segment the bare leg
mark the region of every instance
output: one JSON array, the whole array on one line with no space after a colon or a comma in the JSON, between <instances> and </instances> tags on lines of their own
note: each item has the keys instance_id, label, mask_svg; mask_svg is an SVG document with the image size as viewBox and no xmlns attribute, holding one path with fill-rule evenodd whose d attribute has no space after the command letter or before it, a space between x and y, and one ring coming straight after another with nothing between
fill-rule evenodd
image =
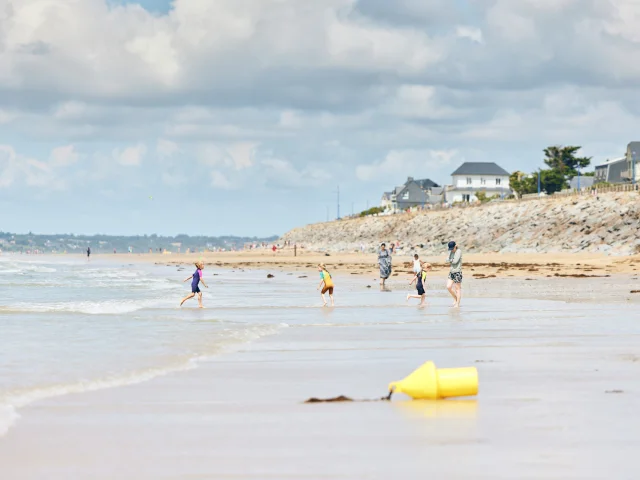
<instances>
[{"instance_id":1,"label":"bare leg","mask_svg":"<svg viewBox=\"0 0 640 480\"><path fill-rule=\"evenodd\" d=\"M454 282L450 279L448 279L447 284L447 289L450 294L453 298L454 300L454 304L451 306L456 307L457 297L454 287Z\"/></svg>"},{"instance_id":2,"label":"bare leg","mask_svg":"<svg viewBox=\"0 0 640 480\"><path fill-rule=\"evenodd\" d=\"M424 295L421 295L421 300L420 304L421 306L425 304L426 296L426 294L422 294Z\"/></svg>"},{"instance_id":3,"label":"bare leg","mask_svg":"<svg viewBox=\"0 0 640 480\"><path fill-rule=\"evenodd\" d=\"M331 304L332 308L334 305L334 299L333 294L330 293L329 296L330 296Z\"/></svg>"},{"instance_id":4,"label":"bare leg","mask_svg":"<svg viewBox=\"0 0 640 480\"><path fill-rule=\"evenodd\" d=\"M456 301L456 307L459 307L462 297L462 287L461 283L457 284L456 285L457 298Z\"/></svg>"},{"instance_id":5,"label":"bare leg","mask_svg":"<svg viewBox=\"0 0 640 480\"><path fill-rule=\"evenodd\" d=\"M408 294L407 297L407 301L412 298L420 299L422 297L419 295L414 295Z\"/></svg>"},{"instance_id":6,"label":"bare leg","mask_svg":"<svg viewBox=\"0 0 640 480\"><path fill-rule=\"evenodd\" d=\"M180 304L181 307L183 303L189 299L193 298L195 295L195 293L192 293L183 298Z\"/></svg>"},{"instance_id":7,"label":"bare leg","mask_svg":"<svg viewBox=\"0 0 640 480\"><path fill-rule=\"evenodd\" d=\"M202 302L202 292L199 292L198 294L198 298L199 308L204 308Z\"/></svg>"},{"instance_id":8,"label":"bare leg","mask_svg":"<svg viewBox=\"0 0 640 480\"><path fill-rule=\"evenodd\" d=\"M321 297L323 302L323 306L326 306L327 304L325 297L323 293L321 293Z\"/></svg>"}]
</instances>

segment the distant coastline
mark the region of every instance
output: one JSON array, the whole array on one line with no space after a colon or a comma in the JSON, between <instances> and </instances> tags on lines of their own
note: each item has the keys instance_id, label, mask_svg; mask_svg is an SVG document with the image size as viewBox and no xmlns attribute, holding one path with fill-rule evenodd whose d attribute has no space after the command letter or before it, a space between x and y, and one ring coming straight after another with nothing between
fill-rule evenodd
<instances>
[{"instance_id":1,"label":"distant coastline","mask_svg":"<svg viewBox=\"0 0 640 480\"><path fill-rule=\"evenodd\" d=\"M277 240L279 236L261 237L223 236L199 236L179 235L175 236L147 235L130 236L98 235L48 234L36 234L30 233L24 234L0 232L0 251L8 252L27 253L85 253L88 247L94 253L127 253L131 247L131 253L165 252L178 253L213 251L223 251L243 249L245 244L249 243L253 244L272 243Z\"/></svg>"}]
</instances>

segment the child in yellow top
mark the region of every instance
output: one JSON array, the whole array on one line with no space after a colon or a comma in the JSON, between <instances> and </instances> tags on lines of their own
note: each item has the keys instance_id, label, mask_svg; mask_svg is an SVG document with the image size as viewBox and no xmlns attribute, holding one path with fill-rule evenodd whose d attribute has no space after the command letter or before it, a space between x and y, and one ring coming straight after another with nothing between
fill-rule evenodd
<instances>
[{"instance_id":1,"label":"child in yellow top","mask_svg":"<svg viewBox=\"0 0 640 480\"><path fill-rule=\"evenodd\" d=\"M426 289L425 291L427 273L426 272L431 269L431 265L426 262L421 262L421 270L414 275L413 279L410 283L411 286L415 281L416 283L417 295L407 294L407 301L411 298L417 298L421 299L420 305L424 305L426 297Z\"/></svg>"},{"instance_id":2,"label":"child in yellow top","mask_svg":"<svg viewBox=\"0 0 640 480\"><path fill-rule=\"evenodd\" d=\"M324 285L321 292L321 296L323 301L323 306L327 305L324 294L328 291L330 298L331 302L331 306L334 306L334 302L333 293L334 286L331 275L326 268L325 264L318 264L318 270L320 273L321 282L317 288L318 291Z\"/></svg>"}]
</instances>

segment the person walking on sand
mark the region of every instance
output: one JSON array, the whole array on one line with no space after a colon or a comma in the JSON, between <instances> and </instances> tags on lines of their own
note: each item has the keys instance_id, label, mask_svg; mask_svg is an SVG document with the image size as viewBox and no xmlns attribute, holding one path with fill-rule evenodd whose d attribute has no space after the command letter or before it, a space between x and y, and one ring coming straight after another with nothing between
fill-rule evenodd
<instances>
[{"instance_id":1,"label":"person walking on sand","mask_svg":"<svg viewBox=\"0 0 640 480\"><path fill-rule=\"evenodd\" d=\"M331 302L331 306L334 307L334 301L333 294L334 286L331 275L326 268L325 264L318 264L318 270L320 274L321 281L317 288L318 291L322 286L321 295L324 307L327 303L324 294L328 292Z\"/></svg>"},{"instance_id":2,"label":"person walking on sand","mask_svg":"<svg viewBox=\"0 0 640 480\"><path fill-rule=\"evenodd\" d=\"M389 251L386 248L386 244L382 243L378 252L378 260L380 272L380 284L383 288L385 285L386 279L388 279L391 274L392 270L392 258Z\"/></svg>"},{"instance_id":3,"label":"person walking on sand","mask_svg":"<svg viewBox=\"0 0 640 480\"><path fill-rule=\"evenodd\" d=\"M90 260L91 250L89 246L87 249L87 259L88 261Z\"/></svg>"},{"instance_id":4,"label":"person walking on sand","mask_svg":"<svg viewBox=\"0 0 640 480\"><path fill-rule=\"evenodd\" d=\"M449 256L447 261L450 265L450 270L447 283L447 289L455 301L452 306L454 308L459 308L462 296L462 277L463 279L462 270L462 252L453 240L448 243Z\"/></svg>"},{"instance_id":5,"label":"person walking on sand","mask_svg":"<svg viewBox=\"0 0 640 480\"><path fill-rule=\"evenodd\" d=\"M421 300L420 304L421 306L425 304L426 296L426 279L427 275L426 271L431 269L431 265L423 261L420 265L420 270L414 275L412 280L409 285L411 285L416 282L417 295L407 294L407 301L412 298L417 298Z\"/></svg>"},{"instance_id":6,"label":"person walking on sand","mask_svg":"<svg viewBox=\"0 0 640 480\"><path fill-rule=\"evenodd\" d=\"M198 298L199 308L204 308L202 302L202 293L199 287L199 283L202 283L207 289L208 287L202 278L203 276L202 270L204 269L204 263L200 261L195 263L196 269L195 273L184 280L183 283L188 281L188 280L192 279L191 289L192 287L192 293L183 298L180 304L181 307L184 303L184 302L198 294Z\"/></svg>"}]
</instances>

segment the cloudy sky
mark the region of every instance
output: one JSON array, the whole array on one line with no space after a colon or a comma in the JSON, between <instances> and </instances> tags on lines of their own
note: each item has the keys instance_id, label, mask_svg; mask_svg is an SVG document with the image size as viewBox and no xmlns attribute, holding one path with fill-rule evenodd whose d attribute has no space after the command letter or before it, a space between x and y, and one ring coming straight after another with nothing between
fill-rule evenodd
<instances>
[{"instance_id":1,"label":"cloudy sky","mask_svg":"<svg viewBox=\"0 0 640 480\"><path fill-rule=\"evenodd\" d=\"M534 170L541 165L543 148L552 144L577 144L598 162L623 154L627 141L640 139L638 115L640 111L640 2L634 0L67 0L0 0L0 231L98 233L279 234L294 226L336 216L336 187L340 185L342 214L379 203L382 192L404 182L409 175L448 184L451 172L463 161L494 161L508 170Z\"/></svg>"}]
</instances>

